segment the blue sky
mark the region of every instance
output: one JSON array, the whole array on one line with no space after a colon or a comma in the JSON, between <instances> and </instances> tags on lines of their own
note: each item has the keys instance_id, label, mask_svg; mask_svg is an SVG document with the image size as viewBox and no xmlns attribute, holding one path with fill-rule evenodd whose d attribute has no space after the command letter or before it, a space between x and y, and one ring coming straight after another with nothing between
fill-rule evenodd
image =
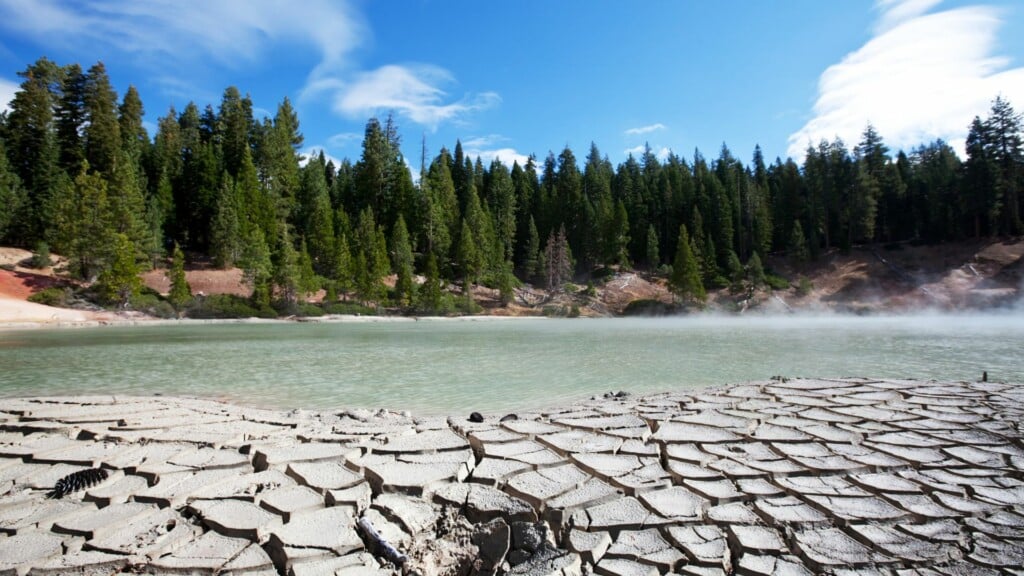
<instances>
[{"instance_id":1,"label":"blue sky","mask_svg":"<svg viewBox=\"0 0 1024 576\"><path fill-rule=\"evenodd\" d=\"M540 158L569 144L582 162L592 141L616 164L647 143L661 155L671 149L689 159L698 147L706 157L716 157L723 142L747 162L758 143L769 160L790 155L800 160L807 143L838 136L852 146L870 120L892 148L907 148L940 137L960 147L972 116L984 115L997 93L1024 110L1024 3L1008 0L790 0L782 2L590 1L459 2L434 0L383 1L161 0L0 0L0 103L8 102L19 81L15 74L43 54L62 64L104 62L120 95L132 83L141 93L150 130L172 104L179 112L189 100L217 106L224 88L233 84L252 96L258 117L271 114L287 95L298 110L307 150L323 149L330 157L358 159L366 118L396 113L408 162L418 170L422 136L431 156L460 138L468 153L511 162L532 153Z\"/></svg>"}]
</instances>

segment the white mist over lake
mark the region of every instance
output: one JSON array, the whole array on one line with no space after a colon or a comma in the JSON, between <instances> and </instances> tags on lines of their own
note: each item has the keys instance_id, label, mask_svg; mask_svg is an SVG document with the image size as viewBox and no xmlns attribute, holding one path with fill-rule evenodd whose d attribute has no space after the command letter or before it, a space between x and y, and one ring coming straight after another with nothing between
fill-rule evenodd
<instances>
[{"instance_id":1,"label":"white mist over lake","mask_svg":"<svg viewBox=\"0 0 1024 576\"><path fill-rule=\"evenodd\" d=\"M1024 314L1007 314L861 317L835 316L703 316L656 319L620 319L452 321L337 323L204 324L0 331L0 397L76 394L195 395L266 407L323 409L381 407L431 413L503 412L548 406L608 391L659 392L768 379L773 375L815 377L857 376L976 381L986 370L991 380L1024 382Z\"/></svg>"}]
</instances>

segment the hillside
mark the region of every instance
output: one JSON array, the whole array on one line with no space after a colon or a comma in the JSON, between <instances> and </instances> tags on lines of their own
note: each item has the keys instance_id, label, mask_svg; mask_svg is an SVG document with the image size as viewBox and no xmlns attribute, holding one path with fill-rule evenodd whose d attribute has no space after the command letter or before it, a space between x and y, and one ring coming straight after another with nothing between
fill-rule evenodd
<instances>
[{"instance_id":1,"label":"hillside","mask_svg":"<svg viewBox=\"0 0 1024 576\"><path fill-rule=\"evenodd\" d=\"M923 246L904 245L859 247L845 254L836 251L823 255L818 261L795 267L780 258L767 258L766 267L789 282L789 288L730 291L725 289L709 292L708 307L713 310L740 313L785 313L797 311L858 313L907 312L918 310L952 311L1017 305L1021 298L1021 288L1024 283L1024 238ZM641 272L619 270L587 291L583 285L569 286L567 290L556 294L528 285L517 288L513 304L502 307L497 290L474 286L473 295L485 314L505 316L574 315L574 306L582 317L622 315L633 302L645 302L641 310L656 313L668 313L672 300L664 279ZM0 322L106 321L124 318L126 314L95 309L69 310L25 302L29 296L51 286L69 286L75 284L60 275L62 260L56 256L57 266L39 270L28 267L31 252L14 248L0 248ZM249 294L239 269L218 270L201 264L185 272L194 294ZM146 286L164 295L170 287L163 270L151 270L141 276ZM138 314L126 313L129 318L138 319ZM458 286L449 286L457 294Z\"/></svg>"}]
</instances>

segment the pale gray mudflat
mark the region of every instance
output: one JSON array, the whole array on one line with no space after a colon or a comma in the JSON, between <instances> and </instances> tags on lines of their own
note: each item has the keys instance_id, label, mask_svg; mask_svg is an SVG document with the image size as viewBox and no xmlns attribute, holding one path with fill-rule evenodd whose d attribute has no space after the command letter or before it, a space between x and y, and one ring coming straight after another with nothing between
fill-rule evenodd
<instances>
[{"instance_id":1,"label":"pale gray mudflat","mask_svg":"<svg viewBox=\"0 0 1024 576\"><path fill-rule=\"evenodd\" d=\"M420 418L388 411L276 412L195 399L102 396L7 399L0 407L0 574L212 573L273 575L340 574L494 574L569 575L584 574L1020 574L1024 553L1024 385L993 383L784 379L728 387L639 397L606 395L573 406L472 423L464 416ZM106 480L56 500L45 497L60 477L97 465L108 471ZM362 517L409 559L396 568L356 524Z\"/></svg>"}]
</instances>

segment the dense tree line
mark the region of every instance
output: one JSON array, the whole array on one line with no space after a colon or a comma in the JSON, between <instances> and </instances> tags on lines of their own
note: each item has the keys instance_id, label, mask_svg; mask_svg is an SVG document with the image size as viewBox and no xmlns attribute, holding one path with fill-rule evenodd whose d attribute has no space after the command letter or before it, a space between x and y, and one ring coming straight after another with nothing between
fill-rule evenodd
<instances>
[{"instance_id":1,"label":"dense tree line","mask_svg":"<svg viewBox=\"0 0 1024 576\"><path fill-rule=\"evenodd\" d=\"M758 146L749 164L737 159L725 145L711 162L698 151L689 161L673 153L660 159L650 149L615 166L592 143L581 165L572 149L510 166L468 157L459 142L428 160L425 144L418 183L407 168L394 118L367 122L360 158L336 165L320 155L305 159L298 154L303 142L297 115L286 97L272 118L254 119L252 100L230 86L218 106L172 108L159 119L152 139L143 126L143 103L132 86L119 101L101 62L84 71L76 64L60 66L44 57L19 74L23 81L7 113L0 117L0 241L32 248L41 241L70 259L70 270L80 278L104 281L113 292L137 289L121 281L139 267L155 265L179 246L191 255L209 257L218 267L240 266L257 302L292 301L323 287L331 298L351 296L429 310L441 307L446 282L498 287L506 300L519 280L558 289L564 282L609 265L665 270L677 293L701 299L705 289L725 285L760 265L760 255L780 251L797 261L813 259L826 250L870 242L941 242L981 236L1022 233L1024 169L1021 117L1006 100L997 97L987 118L971 121L965 162L942 140L893 155L871 125L851 150L839 139L808 148L802 166L790 159L767 164ZM389 292L382 279L396 273L396 287Z\"/></svg>"}]
</instances>

